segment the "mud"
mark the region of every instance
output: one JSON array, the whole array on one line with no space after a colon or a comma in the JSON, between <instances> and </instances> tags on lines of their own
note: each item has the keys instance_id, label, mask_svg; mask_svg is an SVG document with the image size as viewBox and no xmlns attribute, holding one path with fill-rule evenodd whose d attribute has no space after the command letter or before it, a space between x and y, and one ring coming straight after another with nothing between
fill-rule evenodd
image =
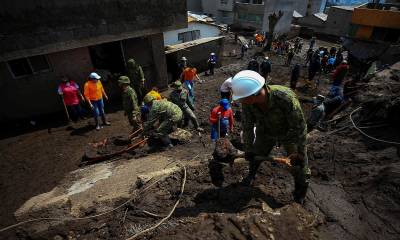
<instances>
[{"instance_id":1,"label":"mud","mask_svg":"<svg viewBox=\"0 0 400 240\"><path fill-rule=\"evenodd\" d=\"M218 104L220 84L232 74L246 68L248 60L260 49L251 49L243 60L228 55L234 49L240 53L239 46L234 44L232 37L228 37L224 48L223 67L216 69L214 76L199 76L206 82L196 84L196 114L207 132L203 134L194 133L189 142L162 153L173 159L183 159L180 163L197 162L197 167L188 167L186 186L180 202L171 218L154 231L140 237L139 239L369 239L400 239L400 188L399 148L395 145L377 142L362 135L352 127L348 114L361 105L362 109L354 115L354 121L367 133L377 138L400 142L398 126L399 67L377 73L369 79L354 83L359 89L352 99L352 103L335 116L336 120L329 123L327 132L311 131L308 140L308 153L312 176L311 183L305 204L301 206L293 202L291 193L293 189L293 179L286 166L264 162L260 167L253 187L245 187L238 184L247 173L248 167L246 163L237 163L224 168L224 182L221 188L212 185L207 164L212 157L213 147L209 139L210 128L208 122L210 110ZM11 185L15 178L3 173L2 182L8 201L18 200L15 204L8 203L2 212L7 212L8 220L13 209L31 195L46 191L55 185L65 172L75 169L88 142L97 142L127 129L113 124L111 128L96 135L70 136L61 131L49 136L42 132L3 141L1 146L19 145L6 152L7 164L3 167L13 173L27 173L26 168L34 170L32 177L44 176L36 184L31 177L18 178L15 193ZM161 218L148 215L143 210L162 216L168 214L178 197L182 181L182 172L173 174L145 191L138 190L138 194L133 202L107 216L88 220L53 225L39 236L20 230L9 239L124 239L157 223ZM305 84L306 68L302 68L297 94L300 98L309 99L318 93L327 94L329 87L330 75L320 75L321 84L318 90ZM270 82L289 86L290 68L284 65L285 57L269 53L273 64ZM235 147L240 148L239 133L241 123L235 122L235 132L229 135ZM52 148L61 149L57 145L66 146L67 157L56 157L56 163L50 161L58 154ZM86 217L101 212L102 206L85 210ZM302 53L293 59L293 64L304 61L305 47ZM302 103L303 111L308 116L311 105ZM240 119L239 107L233 106L236 121ZM49 142L48 147L39 148L33 143L39 139L42 146ZM317 41L317 46L331 47L330 43ZM23 157L31 161L30 154L34 156L38 164L31 164ZM123 119L121 112L109 117L113 119ZM285 154L278 147L272 152L276 155ZM120 160L133 157L129 154L121 156ZM17 151L22 147L27 147L26 152ZM27 193L17 189L30 188ZM15 169L11 162L18 159ZM135 158L147 153L136 153ZM115 206L127 200L122 198ZM61 170L67 160L66 168ZM59 169L53 174L52 169Z\"/></svg>"}]
</instances>

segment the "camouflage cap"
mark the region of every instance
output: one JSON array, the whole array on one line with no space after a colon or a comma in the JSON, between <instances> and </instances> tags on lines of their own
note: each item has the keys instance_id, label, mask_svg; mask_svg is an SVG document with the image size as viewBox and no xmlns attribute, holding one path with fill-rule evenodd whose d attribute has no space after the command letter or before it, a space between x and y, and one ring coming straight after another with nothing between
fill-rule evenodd
<instances>
[{"instance_id":1,"label":"camouflage cap","mask_svg":"<svg viewBox=\"0 0 400 240\"><path fill-rule=\"evenodd\" d=\"M118 80L119 83L129 84L130 82L130 81L129 77L125 76L120 76Z\"/></svg>"},{"instance_id":2,"label":"camouflage cap","mask_svg":"<svg viewBox=\"0 0 400 240\"><path fill-rule=\"evenodd\" d=\"M181 81L177 80L178 81L175 81L172 85L173 88L177 89L181 89L182 88L182 84Z\"/></svg>"},{"instance_id":3,"label":"camouflage cap","mask_svg":"<svg viewBox=\"0 0 400 240\"><path fill-rule=\"evenodd\" d=\"M152 102L154 99L155 101L155 97L154 96L150 94L146 94L143 100L144 104L148 104Z\"/></svg>"}]
</instances>

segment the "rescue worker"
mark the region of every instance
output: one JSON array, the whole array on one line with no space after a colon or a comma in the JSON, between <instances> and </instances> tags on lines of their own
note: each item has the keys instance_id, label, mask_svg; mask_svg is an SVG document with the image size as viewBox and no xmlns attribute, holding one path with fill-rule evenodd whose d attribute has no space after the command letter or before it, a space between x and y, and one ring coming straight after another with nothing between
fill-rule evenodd
<instances>
[{"instance_id":1,"label":"rescue worker","mask_svg":"<svg viewBox=\"0 0 400 240\"><path fill-rule=\"evenodd\" d=\"M182 111L184 118L184 127L188 125L189 121L191 121L194 127L197 131L203 131L203 130L200 126L196 116L193 111L194 111L194 107L190 101L189 100L188 91L182 87L182 83L180 81L176 81L172 84L174 89L169 96L169 100L173 103L179 106Z\"/></svg>"},{"instance_id":2,"label":"rescue worker","mask_svg":"<svg viewBox=\"0 0 400 240\"><path fill-rule=\"evenodd\" d=\"M287 60L286 65L289 66L291 65L292 60L294 56L294 50L291 46L289 49L289 51L287 56Z\"/></svg>"},{"instance_id":3,"label":"rescue worker","mask_svg":"<svg viewBox=\"0 0 400 240\"><path fill-rule=\"evenodd\" d=\"M293 90L297 89L296 88L297 83L300 75L300 69L301 69L299 64L296 64L292 70L291 74L290 87Z\"/></svg>"},{"instance_id":4,"label":"rescue worker","mask_svg":"<svg viewBox=\"0 0 400 240\"><path fill-rule=\"evenodd\" d=\"M120 76L118 82L120 86L122 89L122 104L125 114L125 116L127 116L129 122L133 129L131 130L135 131L141 127L140 120L140 111L139 109L137 96L135 92L130 86L130 79L126 76Z\"/></svg>"},{"instance_id":5,"label":"rescue worker","mask_svg":"<svg viewBox=\"0 0 400 240\"><path fill-rule=\"evenodd\" d=\"M230 108L229 101L228 99L221 99L219 105L214 108L211 112L209 120L211 124L211 138L214 143L219 137L224 137L227 135L228 131L233 131L234 122L233 113L232 109ZM219 128L219 132L218 134L218 129ZM218 123L219 123L219 127L218 127Z\"/></svg>"},{"instance_id":6,"label":"rescue worker","mask_svg":"<svg viewBox=\"0 0 400 240\"><path fill-rule=\"evenodd\" d=\"M233 77L232 82L233 100L239 100L242 105L242 122L245 157L249 162L249 173L242 183L249 186L254 181L257 170L261 163L260 159L267 157L277 142L281 143L284 147L291 160L292 167L291 171L294 177L295 187L293 195L296 202L302 203L306 195L310 177L306 147L306 141L307 127L300 104L295 93L286 87L277 85L267 85L264 78L256 72L244 70L240 72ZM254 133L254 127L256 127L256 131Z\"/></svg>"},{"instance_id":7,"label":"rescue worker","mask_svg":"<svg viewBox=\"0 0 400 240\"><path fill-rule=\"evenodd\" d=\"M227 98L230 102L231 98L231 92L232 82L232 78L230 77L224 81L220 87L220 91L221 99Z\"/></svg>"},{"instance_id":8,"label":"rescue worker","mask_svg":"<svg viewBox=\"0 0 400 240\"><path fill-rule=\"evenodd\" d=\"M152 95L155 99L156 100L161 100L162 98L162 96L161 96L157 87L153 87L151 91L146 94L147 95Z\"/></svg>"},{"instance_id":9,"label":"rescue worker","mask_svg":"<svg viewBox=\"0 0 400 240\"><path fill-rule=\"evenodd\" d=\"M242 44L241 47L241 55L240 59L244 59L243 58L249 47L247 44Z\"/></svg>"},{"instance_id":10,"label":"rescue worker","mask_svg":"<svg viewBox=\"0 0 400 240\"><path fill-rule=\"evenodd\" d=\"M175 104L164 99L160 100L155 100L152 95L146 95L144 99L144 104L148 107L149 111L146 122L144 124L144 134L156 138L160 139L164 147L172 147L172 144L169 135L177 126L182 120L183 113L179 107Z\"/></svg>"},{"instance_id":11,"label":"rescue worker","mask_svg":"<svg viewBox=\"0 0 400 240\"><path fill-rule=\"evenodd\" d=\"M215 54L215 53L212 52L209 57L208 61L207 62L209 68L210 74L210 75L214 75L214 69L217 62L217 58Z\"/></svg>"},{"instance_id":12,"label":"rescue worker","mask_svg":"<svg viewBox=\"0 0 400 240\"><path fill-rule=\"evenodd\" d=\"M328 96L334 96L339 95L343 97L343 81L346 76L347 76L349 69L349 65L347 64L347 60L343 60L341 64L336 68L334 74L333 72L332 78L333 82Z\"/></svg>"},{"instance_id":13,"label":"rescue worker","mask_svg":"<svg viewBox=\"0 0 400 240\"><path fill-rule=\"evenodd\" d=\"M144 90L145 84L145 79L143 71L141 66L138 63L137 65L136 61L132 58L128 60L127 65L127 76L129 77L131 84L131 86L135 91L137 95L139 103L141 103L143 99L145 92L145 88Z\"/></svg>"},{"instance_id":14,"label":"rescue worker","mask_svg":"<svg viewBox=\"0 0 400 240\"><path fill-rule=\"evenodd\" d=\"M108 101L108 97L106 93L100 80L102 78L97 73L93 72L89 75L89 79L84 85L84 95L89 105L93 112L94 119L96 127L96 130L100 130L101 127L99 123L98 117L100 116L103 122L103 126L104 125L108 126L112 124L106 120L106 116L104 110L104 105L103 98L107 99Z\"/></svg>"},{"instance_id":15,"label":"rescue worker","mask_svg":"<svg viewBox=\"0 0 400 240\"><path fill-rule=\"evenodd\" d=\"M266 79L268 79L268 75L269 75L272 69L272 66L268 56L266 56L263 61L260 66L261 75Z\"/></svg>"},{"instance_id":16,"label":"rescue worker","mask_svg":"<svg viewBox=\"0 0 400 240\"><path fill-rule=\"evenodd\" d=\"M194 89L194 81L197 80L200 82L201 81L198 75L197 74L197 69L193 67L189 66L190 67L186 67L182 73L181 78L182 80L183 78L183 86L188 90L189 94L189 99L192 103L194 105L195 98Z\"/></svg>"},{"instance_id":17,"label":"rescue worker","mask_svg":"<svg viewBox=\"0 0 400 240\"><path fill-rule=\"evenodd\" d=\"M250 61L248 65L248 68L246 69L254 71L258 73L259 71L259 64L257 60L253 57Z\"/></svg>"}]
</instances>

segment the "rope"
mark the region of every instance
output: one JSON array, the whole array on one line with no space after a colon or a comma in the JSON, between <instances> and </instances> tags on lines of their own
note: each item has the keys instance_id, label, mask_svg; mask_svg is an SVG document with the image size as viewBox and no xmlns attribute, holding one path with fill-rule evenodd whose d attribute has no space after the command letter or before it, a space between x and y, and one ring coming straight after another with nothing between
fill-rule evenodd
<instances>
[{"instance_id":1,"label":"rope","mask_svg":"<svg viewBox=\"0 0 400 240\"><path fill-rule=\"evenodd\" d=\"M186 168L183 164L184 175L182 181L181 190L180 188L180 193L176 202L171 210L167 216L160 220L157 224L138 233L126 239L127 240L132 240L143 234L153 230L160 226L162 224L171 217L180 201L181 198L183 194L186 182L187 173Z\"/></svg>"},{"instance_id":2,"label":"rope","mask_svg":"<svg viewBox=\"0 0 400 240\"><path fill-rule=\"evenodd\" d=\"M359 107L350 113L349 118L350 116L350 120L356 130L357 130L363 135L373 140L385 143L391 144L400 145L400 143L398 142L384 140L373 137L369 135L363 131L357 126L353 120L352 115L356 112L362 109L362 107Z\"/></svg>"}]
</instances>

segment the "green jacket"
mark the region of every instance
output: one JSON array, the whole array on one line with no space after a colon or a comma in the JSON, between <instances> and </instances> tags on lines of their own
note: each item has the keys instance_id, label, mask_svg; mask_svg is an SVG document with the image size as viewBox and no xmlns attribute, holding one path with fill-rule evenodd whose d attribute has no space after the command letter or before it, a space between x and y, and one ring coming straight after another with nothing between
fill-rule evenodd
<instances>
[{"instance_id":1,"label":"green jacket","mask_svg":"<svg viewBox=\"0 0 400 240\"><path fill-rule=\"evenodd\" d=\"M145 79L143 71L141 66L137 64L134 60L130 59L127 63L127 74L131 82L131 86L136 85L136 86L140 86L144 83Z\"/></svg>"},{"instance_id":2,"label":"green jacket","mask_svg":"<svg viewBox=\"0 0 400 240\"><path fill-rule=\"evenodd\" d=\"M299 102L294 92L287 87L276 85L267 86L269 92L266 97L268 108L267 112L264 112L254 105L242 105L242 122L244 143L245 151L253 151L254 133L254 127L256 127L256 136L262 136L265 138L275 140L285 144L292 143L297 144L300 142L305 143L305 140L307 131L305 119Z\"/></svg>"},{"instance_id":3,"label":"green jacket","mask_svg":"<svg viewBox=\"0 0 400 240\"><path fill-rule=\"evenodd\" d=\"M178 121L182 120L183 113L182 112L180 108L175 104L164 99L160 100L155 100L153 101L151 109L148 116L148 120L144 123L144 130L145 132L150 130L153 126L158 119L160 123L166 121L178 122Z\"/></svg>"},{"instance_id":4,"label":"green jacket","mask_svg":"<svg viewBox=\"0 0 400 240\"><path fill-rule=\"evenodd\" d=\"M138 101L137 96L134 90L129 86L122 92L122 100L123 108L126 114L129 114L133 112L139 112Z\"/></svg>"},{"instance_id":5,"label":"green jacket","mask_svg":"<svg viewBox=\"0 0 400 240\"><path fill-rule=\"evenodd\" d=\"M189 101L188 95L188 91L185 89L181 89L183 90L179 92L176 90L172 91L169 97L169 100L173 103L177 105L182 109L188 108L188 107L193 110L194 108L194 107L191 101Z\"/></svg>"}]
</instances>

